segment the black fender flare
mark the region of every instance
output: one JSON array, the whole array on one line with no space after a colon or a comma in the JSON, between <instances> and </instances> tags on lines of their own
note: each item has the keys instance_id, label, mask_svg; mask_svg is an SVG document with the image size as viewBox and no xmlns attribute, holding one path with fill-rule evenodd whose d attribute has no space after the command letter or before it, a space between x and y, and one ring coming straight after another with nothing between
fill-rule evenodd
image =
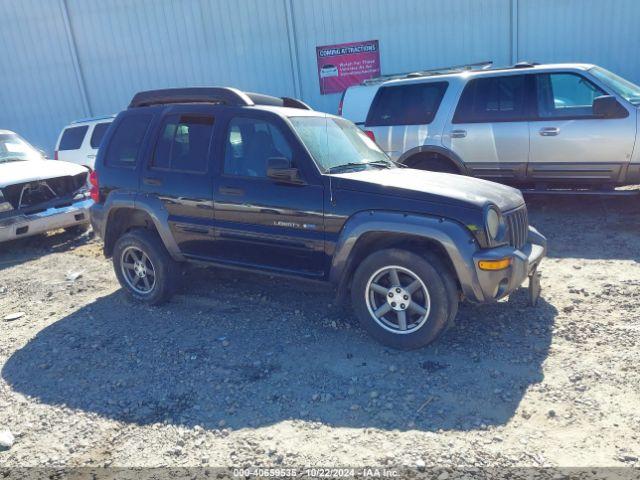
<instances>
[{"instance_id":1,"label":"black fender flare","mask_svg":"<svg viewBox=\"0 0 640 480\"><path fill-rule=\"evenodd\" d=\"M108 197L103 207L104 217L103 238L106 238L109 219L112 212L121 208L128 208L144 212L150 217L166 249L174 260L181 261L185 259L179 249L169 225L169 214L163 204L156 196L140 194L132 192L112 192Z\"/></svg>"},{"instance_id":2,"label":"black fender flare","mask_svg":"<svg viewBox=\"0 0 640 480\"><path fill-rule=\"evenodd\" d=\"M457 166L461 174L469 175L469 171L462 159L454 152L446 148L434 145L423 145L411 149L402 154L397 161L405 165L405 161L416 154L425 153L437 153L448 158L453 163Z\"/></svg>"},{"instance_id":3,"label":"black fender flare","mask_svg":"<svg viewBox=\"0 0 640 480\"><path fill-rule=\"evenodd\" d=\"M473 299L482 299L483 295L478 283L473 256L478 247L470 231L459 223L446 218L396 212L374 210L359 212L350 217L344 226L338 238L331 264L329 279L333 284L338 286L338 295L344 293L351 275L356 266L353 263L354 249L359 239L368 233L384 233L415 237L437 242L448 255L464 294Z\"/></svg>"}]
</instances>

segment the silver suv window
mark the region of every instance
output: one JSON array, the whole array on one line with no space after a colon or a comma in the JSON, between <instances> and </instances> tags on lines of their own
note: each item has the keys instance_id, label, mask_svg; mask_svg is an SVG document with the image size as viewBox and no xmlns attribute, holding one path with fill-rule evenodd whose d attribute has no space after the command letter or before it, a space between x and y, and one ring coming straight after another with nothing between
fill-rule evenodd
<instances>
[{"instance_id":1,"label":"silver suv window","mask_svg":"<svg viewBox=\"0 0 640 480\"><path fill-rule=\"evenodd\" d=\"M572 118L593 116L593 103L595 98L607 94L583 76L573 73L560 73L536 74L536 82L538 114L540 118Z\"/></svg>"},{"instance_id":2,"label":"silver suv window","mask_svg":"<svg viewBox=\"0 0 640 480\"><path fill-rule=\"evenodd\" d=\"M526 120L527 114L527 80L526 75L512 75L472 79L467 84L461 96L452 123L483 123Z\"/></svg>"},{"instance_id":3,"label":"silver suv window","mask_svg":"<svg viewBox=\"0 0 640 480\"><path fill-rule=\"evenodd\" d=\"M366 120L366 126L417 125L431 124L435 116L448 86L448 82L433 82L384 87L380 88L373 101Z\"/></svg>"}]
</instances>

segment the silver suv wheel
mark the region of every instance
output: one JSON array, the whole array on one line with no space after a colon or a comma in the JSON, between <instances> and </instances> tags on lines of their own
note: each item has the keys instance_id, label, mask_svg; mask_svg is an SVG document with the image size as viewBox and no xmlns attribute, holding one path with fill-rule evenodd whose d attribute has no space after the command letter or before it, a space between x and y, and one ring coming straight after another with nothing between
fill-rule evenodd
<instances>
[{"instance_id":1,"label":"silver suv wheel","mask_svg":"<svg viewBox=\"0 0 640 480\"><path fill-rule=\"evenodd\" d=\"M421 328L428 319L431 306L431 301L428 289L425 284L416 273L404 267L393 265L382 268L373 273L369 279L365 290L366 304L371 316L376 323L386 330L395 334L410 334Z\"/></svg>"}]
</instances>

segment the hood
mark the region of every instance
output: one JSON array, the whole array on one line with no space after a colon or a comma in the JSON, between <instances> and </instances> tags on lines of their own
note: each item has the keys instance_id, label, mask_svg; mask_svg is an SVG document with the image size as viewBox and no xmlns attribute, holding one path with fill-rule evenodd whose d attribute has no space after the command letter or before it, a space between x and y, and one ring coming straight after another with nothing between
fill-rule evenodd
<instances>
[{"instance_id":1,"label":"hood","mask_svg":"<svg viewBox=\"0 0 640 480\"><path fill-rule=\"evenodd\" d=\"M28 160L24 161L17 161L4 163L0 163L0 189L11 185L65 176L72 176L88 172L85 167L72 163L62 161L50 160Z\"/></svg>"},{"instance_id":2,"label":"hood","mask_svg":"<svg viewBox=\"0 0 640 480\"><path fill-rule=\"evenodd\" d=\"M524 204L524 200L520 191L514 188L493 182L472 177L452 174L432 172L407 168L364 170L331 175L339 181L334 184L335 188L341 188L402 197L408 197L419 200L423 199L443 203L463 204L475 206L482 208L489 203L493 203L502 211L508 211Z\"/></svg>"}]
</instances>

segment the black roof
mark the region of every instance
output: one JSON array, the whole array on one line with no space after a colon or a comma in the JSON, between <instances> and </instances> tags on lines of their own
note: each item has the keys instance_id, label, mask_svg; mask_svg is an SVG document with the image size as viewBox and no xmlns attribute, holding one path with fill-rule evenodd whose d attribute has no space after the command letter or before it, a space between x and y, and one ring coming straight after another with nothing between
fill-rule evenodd
<instances>
[{"instance_id":1,"label":"black roof","mask_svg":"<svg viewBox=\"0 0 640 480\"><path fill-rule=\"evenodd\" d=\"M233 106L243 106L266 105L313 110L309 106L300 100L287 97L278 97L242 91L232 87L192 87L188 88L174 88L144 91L137 93L130 102L129 108L133 108L165 104L190 103L209 103Z\"/></svg>"}]
</instances>

